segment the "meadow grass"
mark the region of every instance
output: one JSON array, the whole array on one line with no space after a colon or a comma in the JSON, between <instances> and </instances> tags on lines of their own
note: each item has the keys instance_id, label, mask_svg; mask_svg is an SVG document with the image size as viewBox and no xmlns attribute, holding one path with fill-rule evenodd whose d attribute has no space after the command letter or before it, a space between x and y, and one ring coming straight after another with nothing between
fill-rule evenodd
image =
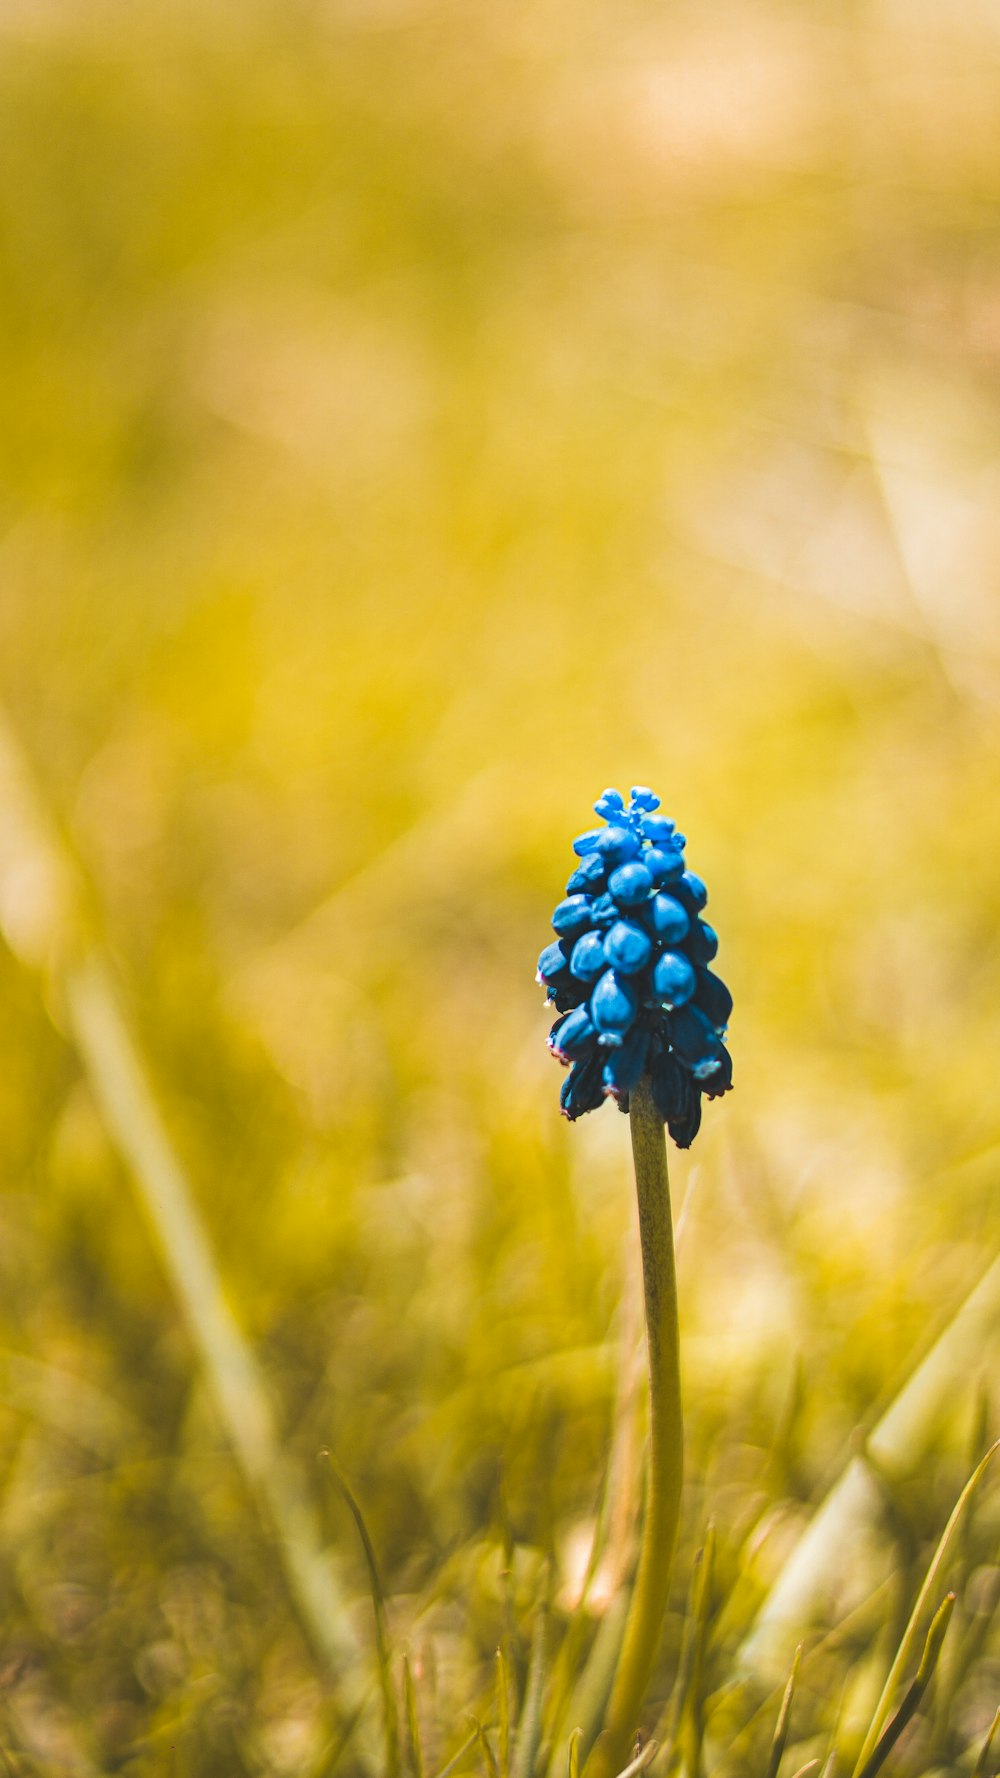
<instances>
[{"instance_id":1,"label":"meadow grass","mask_svg":"<svg viewBox=\"0 0 1000 1778\"><path fill-rule=\"evenodd\" d=\"M988 10L863 5L846 11L539 4L490 10L413 0L223 7L43 4L0 8L2 499L0 834L0 1770L180 1778L571 1773L615 1665L641 1518L645 1425L641 1288L627 1124L610 1108L565 1126L533 967L582 813L604 783L654 782L689 833L734 992L735 1092L713 1107L692 1154L672 1157L687 1431L681 1533L660 1649L641 1716L641 1769L740 1778L995 1772L1000 1504L991 1466L962 1494L998 1432L993 1284L997 1247L1000 778L1000 603L997 598L996 38Z\"/></svg>"}]
</instances>

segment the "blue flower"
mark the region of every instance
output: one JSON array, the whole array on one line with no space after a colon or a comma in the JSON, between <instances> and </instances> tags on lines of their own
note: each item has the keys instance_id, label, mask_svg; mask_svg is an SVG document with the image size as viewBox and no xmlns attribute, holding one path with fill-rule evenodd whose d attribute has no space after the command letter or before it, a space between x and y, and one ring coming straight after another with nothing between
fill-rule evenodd
<instances>
[{"instance_id":1,"label":"blue flower","mask_svg":"<svg viewBox=\"0 0 1000 1778\"><path fill-rule=\"evenodd\" d=\"M583 833L572 843L577 862L551 920L557 936L539 956L538 977L559 1015L548 1037L551 1051L569 1070L560 1095L563 1113L572 1120L600 1106L609 1095L627 1112L630 1093L646 1075L654 1100L678 1146L688 1147L699 1130L703 1097L718 1098L732 1086L732 1062L723 1040L733 1004L728 988L708 966L718 951L718 937L701 915L708 901L704 882L685 866L685 838L659 810L659 798L647 787L634 787L628 804L615 788L604 791L593 807L606 825Z\"/></svg>"}]
</instances>

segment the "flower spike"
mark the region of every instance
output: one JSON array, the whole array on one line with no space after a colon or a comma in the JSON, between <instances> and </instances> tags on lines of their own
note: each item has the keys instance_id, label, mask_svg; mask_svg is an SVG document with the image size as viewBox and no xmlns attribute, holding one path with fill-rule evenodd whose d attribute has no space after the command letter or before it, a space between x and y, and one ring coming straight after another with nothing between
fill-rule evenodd
<instances>
[{"instance_id":1,"label":"flower spike","mask_svg":"<svg viewBox=\"0 0 1000 1778\"><path fill-rule=\"evenodd\" d=\"M572 1121L612 1097L624 1112L640 1079L648 1078L654 1102L678 1147L689 1147L701 1123L702 1097L718 1098L732 1086L732 1063L724 1042L733 999L722 980L708 968L719 948L715 931L701 916L708 898L704 882L685 866L684 837L660 811L659 798L647 787L635 786L627 803L619 791L606 788L593 807L606 825L583 832L572 842L577 861L552 920L558 938L541 953L538 976L560 1016L548 1039L554 1056L571 1069L560 1096L564 1114Z\"/></svg>"}]
</instances>

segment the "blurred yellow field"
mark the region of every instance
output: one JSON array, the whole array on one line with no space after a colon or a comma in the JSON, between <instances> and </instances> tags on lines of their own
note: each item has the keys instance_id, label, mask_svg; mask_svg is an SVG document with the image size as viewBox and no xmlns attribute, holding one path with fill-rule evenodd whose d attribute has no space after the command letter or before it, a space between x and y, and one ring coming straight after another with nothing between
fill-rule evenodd
<instances>
[{"instance_id":1,"label":"blurred yellow field","mask_svg":"<svg viewBox=\"0 0 1000 1778\"><path fill-rule=\"evenodd\" d=\"M237 1778L442 1772L532 1776L508 1756L494 1654L516 1719L547 1601L544 1755L568 1771L571 1719L552 1725L626 1581L641 1490L643 1330L627 1124L612 1108L564 1123L534 960L602 787L655 784L707 883L733 1012L735 1091L709 1107L695 1147L670 1156L678 1248L687 1457L681 1540L665 1633L642 1727L661 1742L653 1772L756 1778L767 1766L783 1677L748 1670L737 1651L821 1500L997 1254L1000 1123L1000 23L983 0L825 7L353 0L180 4L0 0L0 501L0 1155L0 1767L12 1773ZM807 1765L848 1778L938 1537L998 1424L996 1327L986 1312L921 1431L919 1461L877 1481L875 1518L851 1534L810 1614L781 1778ZM885 1768L907 1778L972 1770L1000 1698L998 1491L983 1479L930 1604L958 1595L932 1687ZM383 1587L385 1666L397 1700L386 1724L368 1565L340 1476L364 1519ZM715 1569L699 1621L687 1604L711 1521ZM597 1520L605 1537L575 1619Z\"/></svg>"}]
</instances>

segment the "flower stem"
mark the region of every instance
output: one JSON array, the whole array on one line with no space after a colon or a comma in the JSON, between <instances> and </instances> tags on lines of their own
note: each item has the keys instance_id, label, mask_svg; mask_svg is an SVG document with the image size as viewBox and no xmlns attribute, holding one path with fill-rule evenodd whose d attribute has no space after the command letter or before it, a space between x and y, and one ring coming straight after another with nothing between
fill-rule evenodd
<instances>
[{"instance_id":1,"label":"flower stem","mask_svg":"<svg viewBox=\"0 0 1000 1778\"><path fill-rule=\"evenodd\" d=\"M623 1642L602 1731L585 1766L585 1778L613 1778L626 1762L660 1639L667 1601L680 1514L683 1451L676 1279L664 1126L645 1077L630 1095L630 1122L638 1201L650 1382L649 1443L645 1510L641 1549Z\"/></svg>"}]
</instances>

